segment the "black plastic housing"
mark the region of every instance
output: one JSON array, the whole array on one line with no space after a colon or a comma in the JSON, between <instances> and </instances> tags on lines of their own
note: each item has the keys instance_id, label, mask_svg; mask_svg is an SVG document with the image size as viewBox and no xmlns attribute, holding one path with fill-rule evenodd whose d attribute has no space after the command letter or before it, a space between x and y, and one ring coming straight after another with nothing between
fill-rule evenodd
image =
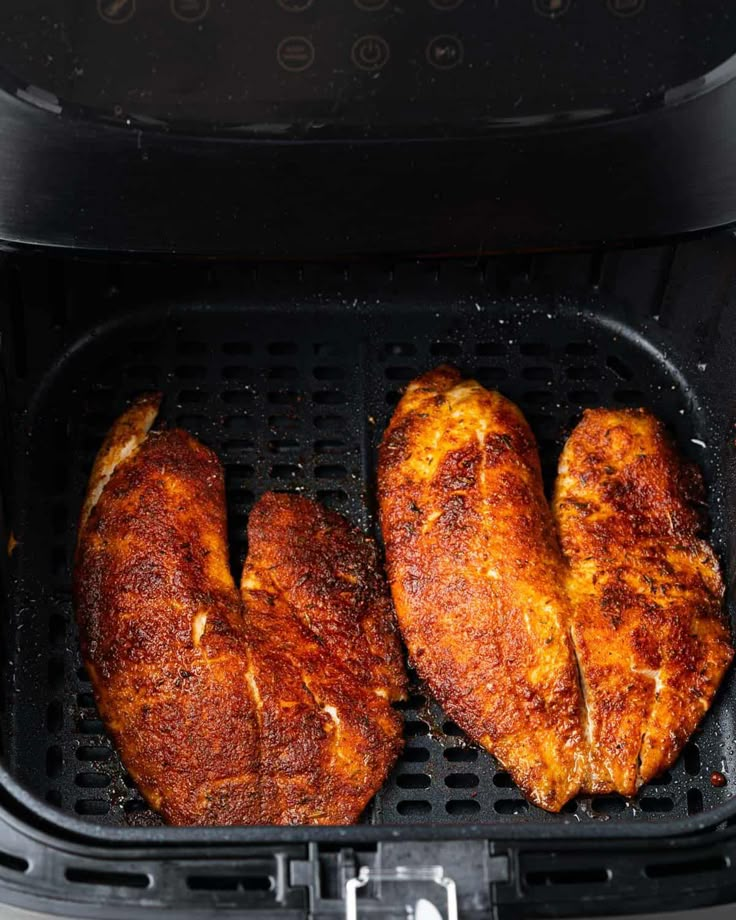
<instances>
[{"instance_id":1,"label":"black plastic housing","mask_svg":"<svg viewBox=\"0 0 736 920\"><path fill-rule=\"evenodd\" d=\"M523 124L454 125L424 132L391 132L379 137L334 133L320 123L305 131L274 133L272 124L219 135L196 134L131 119L106 120L88 115L35 88L9 82L0 94L0 241L96 251L191 254L277 259L456 254L473 256L490 252L654 239L726 225L736 221L736 84L732 57L709 75L659 97L651 107L585 119L557 113Z\"/></svg>"}]
</instances>

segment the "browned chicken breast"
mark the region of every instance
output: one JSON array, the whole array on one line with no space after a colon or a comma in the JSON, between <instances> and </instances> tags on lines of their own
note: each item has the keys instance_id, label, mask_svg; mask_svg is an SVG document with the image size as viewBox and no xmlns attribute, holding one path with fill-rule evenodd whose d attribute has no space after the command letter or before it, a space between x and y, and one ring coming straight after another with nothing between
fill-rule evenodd
<instances>
[{"instance_id":1,"label":"browned chicken breast","mask_svg":"<svg viewBox=\"0 0 736 920\"><path fill-rule=\"evenodd\" d=\"M586 753L581 730L581 700L569 631L570 611L564 588L563 563L543 487L535 440L521 412L507 399L443 366L411 382L384 436L379 459L379 500L390 582L401 629L415 666L447 713L476 741L496 755L526 795L539 806L555 811L580 790L584 775Z\"/></svg>"},{"instance_id":2,"label":"browned chicken breast","mask_svg":"<svg viewBox=\"0 0 736 920\"><path fill-rule=\"evenodd\" d=\"M594 792L616 791L628 796L671 765L708 708L733 655L729 630L722 612L723 585L717 561L709 545L701 538L703 486L699 471L679 457L659 421L643 410L588 411L567 442L560 463L554 506L563 549L569 563L566 585L573 613L572 628L587 709L586 733L591 743L590 774L585 784Z\"/></svg>"},{"instance_id":3,"label":"browned chicken breast","mask_svg":"<svg viewBox=\"0 0 736 920\"><path fill-rule=\"evenodd\" d=\"M115 424L95 463L81 519L74 576L74 592L83 652L101 713L128 769L148 802L173 824L344 823L354 822L383 782L401 747L401 720L390 704L406 692L400 647L373 545L344 519L301 497L264 495L253 511L249 527L249 552L239 593L228 566L223 468L213 453L182 430L149 433L158 409L158 398L142 399Z\"/></svg>"},{"instance_id":4,"label":"browned chicken breast","mask_svg":"<svg viewBox=\"0 0 736 920\"><path fill-rule=\"evenodd\" d=\"M357 819L371 797L379 790L401 748L402 721L390 704L405 695L406 677L390 599L373 544L339 516L304 498L273 493L265 495L253 509L248 526L249 551L241 583L245 636L248 647L261 750L259 772L263 790L261 823L348 823Z\"/></svg>"},{"instance_id":5,"label":"browned chicken breast","mask_svg":"<svg viewBox=\"0 0 736 920\"><path fill-rule=\"evenodd\" d=\"M527 796L538 805L556 811L577 792L634 794L639 787L670 766L709 706L734 654L722 607L723 586L715 554L701 537L703 488L700 472L680 459L660 423L645 411L589 411L568 441L561 460L553 507L564 555L560 551L543 491L534 438L516 406L444 366L420 377L409 386L387 429L379 457L379 498L389 575L401 628L416 667L448 714L474 739L498 757Z\"/></svg>"}]
</instances>

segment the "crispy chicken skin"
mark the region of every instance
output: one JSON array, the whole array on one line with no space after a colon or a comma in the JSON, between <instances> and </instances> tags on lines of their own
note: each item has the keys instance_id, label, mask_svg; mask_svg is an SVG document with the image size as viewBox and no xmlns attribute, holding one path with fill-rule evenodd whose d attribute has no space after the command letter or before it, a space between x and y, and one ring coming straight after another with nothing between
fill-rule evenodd
<instances>
[{"instance_id":1,"label":"crispy chicken skin","mask_svg":"<svg viewBox=\"0 0 736 920\"><path fill-rule=\"evenodd\" d=\"M380 512L390 581L399 622L413 663L449 716L499 759L525 794L537 805L555 812L581 789L585 756L581 728L581 702L573 651L568 634L570 611L564 589L563 563L543 487L535 440L522 414L510 401L447 367L439 367L411 383L396 410L381 444L378 471Z\"/></svg>"},{"instance_id":2,"label":"crispy chicken skin","mask_svg":"<svg viewBox=\"0 0 736 920\"><path fill-rule=\"evenodd\" d=\"M383 782L401 748L401 720L390 704L405 694L405 677L390 603L372 543L340 517L301 497L267 494L255 505L249 525L249 552L239 593L228 565L223 468L214 453L181 430L149 433L158 409L157 397L143 398L116 422L95 463L81 519L74 576L74 594L83 652L101 714L143 796L173 825L283 824L288 823L344 824L355 821Z\"/></svg>"},{"instance_id":3,"label":"crispy chicken skin","mask_svg":"<svg viewBox=\"0 0 736 920\"><path fill-rule=\"evenodd\" d=\"M572 629L587 707L587 730L591 743L590 774L585 783L592 792L617 791L627 796L670 766L708 708L733 655L729 630L722 611L723 585L716 557L707 543L700 538L704 489L699 470L681 460L660 422L644 410L589 410L564 446L553 504L563 550L569 564L566 585L573 613Z\"/></svg>"}]
</instances>

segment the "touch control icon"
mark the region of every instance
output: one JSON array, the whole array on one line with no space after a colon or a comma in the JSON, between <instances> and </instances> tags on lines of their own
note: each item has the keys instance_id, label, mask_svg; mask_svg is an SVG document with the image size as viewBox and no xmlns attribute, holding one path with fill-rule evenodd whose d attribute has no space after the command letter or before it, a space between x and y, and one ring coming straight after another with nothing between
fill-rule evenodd
<instances>
[{"instance_id":1,"label":"touch control icon","mask_svg":"<svg viewBox=\"0 0 736 920\"><path fill-rule=\"evenodd\" d=\"M356 67L366 71L377 71L383 68L389 60L390 52L388 44L382 37L375 35L365 35L358 39L352 47L351 56Z\"/></svg>"},{"instance_id":2,"label":"touch control icon","mask_svg":"<svg viewBox=\"0 0 736 920\"><path fill-rule=\"evenodd\" d=\"M313 4L315 0L277 0L279 6L287 12L293 12L297 13L304 12L310 8Z\"/></svg>"},{"instance_id":3,"label":"touch control icon","mask_svg":"<svg viewBox=\"0 0 736 920\"><path fill-rule=\"evenodd\" d=\"M548 18L557 18L567 13L571 5L571 0L534 0L534 8L537 13Z\"/></svg>"},{"instance_id":4,"label":"touch control icon","mask_svg":"<svg viewBox=\"0 0 736 920\"><path fill-rule=\"evenodd\" d=\"M437 70L450 70L458 66L462 63L464 55L464 48L460 39L452 35L440 35L432 39L428 44L426 50L426 57L429 64Z\"/></svg>"},{"instance_id":5,"label":"touch control icon","mask_svg":"<svg viewBox=\"0 0 736 920\"><path fill-rule=\"evenodd\" d=\"M277 61L283 69L292 72L299 72L307 70L314 63L315 50L311 41L303 36L289 36L280 42L277 49Z\"/></svg>"},{"instance_id":6,"label":"touch control icon","mask_svg":"<svg viewBox=\"0 0 736 920\"><path fill-rule=\"evenodd\" d=\"M209 12L210 4L210 0L171 0L171 13L178 19L184 22L191 23L197 22L205 18Z\"/></svg>"},{"instance_id":7,"label":"touch control icon","mask_svg":"<svg viewBox=\"0 0 736 920\"><path fill-rule=\"evenodd\" d=\"M136 9L136 0L97 0L97 8L99 16L107 23L114 25L126 23L135 15Z\"/></svg>"},{"instance_id":8,"label":"touch control icon","mask_svg":"<svg viewBox=\"0 0 736 920\"><path fill-rule=\"evenodd\" d=\"M354 0L355 6L359 9L366 12L376 12L381 10L387 6L389 0Z\"/></svg>"},{"instance_id":9,"label":"touch control icon","mask_svg":"<svg viewBox=\"0 0 736 920\"><path fill-rule=\"evenodd\" d=\"M610 12L619 17L626 18L634 16L642 12L645 8L646 0L607 0L607 5Z\"/></svg>"},{"instance_id":10,"label":"touch control icon","mask_svg":"<svg viewBox=\"0 0 736 920\"><path fill-rule=\"evenodd\" d=\"M429 0L430 5L434 8L440 11L447 11L452 10L460 6L465 0Z\"/></svg>"}]
</instances>

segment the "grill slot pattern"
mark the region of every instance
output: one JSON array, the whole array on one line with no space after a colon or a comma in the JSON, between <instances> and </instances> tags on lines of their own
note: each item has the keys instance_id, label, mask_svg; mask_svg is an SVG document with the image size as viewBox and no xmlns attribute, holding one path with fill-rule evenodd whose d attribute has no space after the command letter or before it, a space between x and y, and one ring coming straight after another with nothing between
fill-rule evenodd
<instances>
[{"instance_id":1,"label":"grill slot pattern","mask_svg":"<svg viewBox=\"0 0 736 920\"><path fill-rule=\"evenodd\" d=\"M613 333L596 309L488 300L421 309L374 302L369 310L325 305L295 310L273 305L224 304L206 309L135 310L70 352L40 388L29 423L26 476L18 496L24 514L17 574L17 598L39 627L17 637L16 732L11 748L11 766L30 787L49 802L86 820L110 824L149 825L159 820L146 807L105 734L79 653L71 606L70 577L76 517L93 457L110 423L132 397L153 388L164 391L163 420L183 426L216 450L225 465L232 564L237 572L247 551L245 528L252 504L265 489L300 491L345 514L364 529L373 526L376 445L405 384L417 374L447 360L520 403L538 439L547 483L553 478L562 442L586 406L646 404L667 421L681 445L703 463L694 439L708 441L707 425L692 395L668 364L623 326ZM716 710L669 774L643 790L633 803L614 796L579 799L555 817L528 805L495 759L473 747L416 681L411 698L404 704L406 747L392 776L365 818L375 823L407 823L647 821L698 814L731 797L728 787L717 789L708 782L711 770L729 768L721 742L725 716Z\"/></svg>"}]
</instances>

